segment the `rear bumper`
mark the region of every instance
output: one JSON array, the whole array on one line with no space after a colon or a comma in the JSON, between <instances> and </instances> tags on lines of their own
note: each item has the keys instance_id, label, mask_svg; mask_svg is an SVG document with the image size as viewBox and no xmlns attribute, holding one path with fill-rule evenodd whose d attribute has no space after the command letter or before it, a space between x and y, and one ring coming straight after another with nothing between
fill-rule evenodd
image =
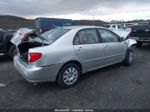
<instances>
[{"instance_id":1,"label":"rear bumper","mask_svg":"<svg viewBox=\"0 0 150 112\"><path fill-rule=\"evenodd\" d=\"M150 37L129 37L129 39L133 39L139 42L150 43Z\"/></svg>"},{"instance_id":2,"label":"rear bumper","mask_svg":"<svg viewBox=\"0 0 150 112\"><path fill-rule=\"evenodd\" d=\"M7 50L2 49L1 51L0 49L0 53L2 53L7 54Z\"/></svg>"},{"instance_id":3,"label":"rear bumper","mask_svg":"<svg viewBox=\"0 0 150 112\"><path fill-rule=\"evenodd\" d=\"M14 65L15 67L18 71L24 78L26 80L30 82L44 82L51 81L55 81L58 73L62 65L63 64L49 65L51 66L38 67L27 65L26 63L22 62L18 56L15 56L14 59Z\"/></svg>"}]
</instances>

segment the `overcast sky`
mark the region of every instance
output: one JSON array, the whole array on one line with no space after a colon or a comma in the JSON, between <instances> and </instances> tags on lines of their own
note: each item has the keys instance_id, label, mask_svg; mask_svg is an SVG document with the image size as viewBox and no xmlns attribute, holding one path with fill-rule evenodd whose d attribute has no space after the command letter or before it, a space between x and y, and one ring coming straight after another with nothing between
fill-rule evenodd
<instances>
[{"instance_id":1,"label":"overcast sky","mask_svg":"<svg viewBox=\"0 0 150 112\"><path fill-rule=\"evenodd\" d=\"M76 19L98 19L107 21L114 20L123 20L142 19L150 19L150 0L0 0L0 15L11 15L22 16L27 18L46 17L50 17L59 18L59 17L63 18Z\"/></svg>"}]
</instances>

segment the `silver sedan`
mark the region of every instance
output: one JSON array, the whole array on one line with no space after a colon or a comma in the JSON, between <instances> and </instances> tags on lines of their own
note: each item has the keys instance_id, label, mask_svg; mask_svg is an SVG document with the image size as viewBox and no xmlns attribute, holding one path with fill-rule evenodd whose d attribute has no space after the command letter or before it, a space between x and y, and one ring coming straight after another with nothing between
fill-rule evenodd
<instances>
[{"instance_id":1,"label":"silver sedan","mask_svg":"<svg viewBox=\"0 0 150 112\"><path fill-rule=\"evenodd\" d=\"M27 81L35 83L49 81L55 81L62 87L70 87L75 85L79 81L80 75L88 72L117 63L123 62L126 65L131 65L133 60L133 51L131 48L132 45L136 44L136 41L129 39L125 40L106 28L94 26L68 26L70 27L65 27L53 29L46 32L40 35L41 34L36 33L31 30L27 29L19 29L16 33L16 35L12 38L11 42L16 45L17 49L17 54L14 58L14 63L15 67L20 73Z\"/></svg>"}]
</instances>

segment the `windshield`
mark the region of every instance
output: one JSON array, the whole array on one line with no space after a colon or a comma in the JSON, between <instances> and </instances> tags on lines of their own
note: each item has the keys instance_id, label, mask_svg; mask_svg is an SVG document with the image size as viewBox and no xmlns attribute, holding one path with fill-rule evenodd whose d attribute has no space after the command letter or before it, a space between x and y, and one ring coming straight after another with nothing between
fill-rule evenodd
<instances>
[{"instance_id":1,"label":"windshield","mask_svg":"<svg viewBox=\"0 0 150 112\"><path fill-rule=\"evenodd\" d=\"M51 43L55 41L63 35L69 31L69 29L55 28L57 29L53 29L46 32L41 35L42 37L49 41L49 43Z\"/></svg>"}]
</instances>

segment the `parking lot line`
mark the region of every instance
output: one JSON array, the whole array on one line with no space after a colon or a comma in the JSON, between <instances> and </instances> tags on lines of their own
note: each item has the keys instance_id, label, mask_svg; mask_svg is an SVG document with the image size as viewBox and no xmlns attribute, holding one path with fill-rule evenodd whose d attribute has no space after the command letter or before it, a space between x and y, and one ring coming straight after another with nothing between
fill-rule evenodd
<instances>
[{"instance_id":1,"label":"parking lot line","mask_svg":"<svg viewBox=\"0 0 150 112\"><path fill-rule=\"evenodd\" d=\"M2 55L4 55L4 53L0 53L0 57Z\"/></svg>"},{"instance_id":2,"label":"parking lot line","mask_svg":"<svg viewBox=\"0 0 150 112\"><path fill-rule=\"evenodd\" d=\"M7 86L5 84L1 83L0 82L0 87L2 87Z\"/></svg>"}]
</instances>

